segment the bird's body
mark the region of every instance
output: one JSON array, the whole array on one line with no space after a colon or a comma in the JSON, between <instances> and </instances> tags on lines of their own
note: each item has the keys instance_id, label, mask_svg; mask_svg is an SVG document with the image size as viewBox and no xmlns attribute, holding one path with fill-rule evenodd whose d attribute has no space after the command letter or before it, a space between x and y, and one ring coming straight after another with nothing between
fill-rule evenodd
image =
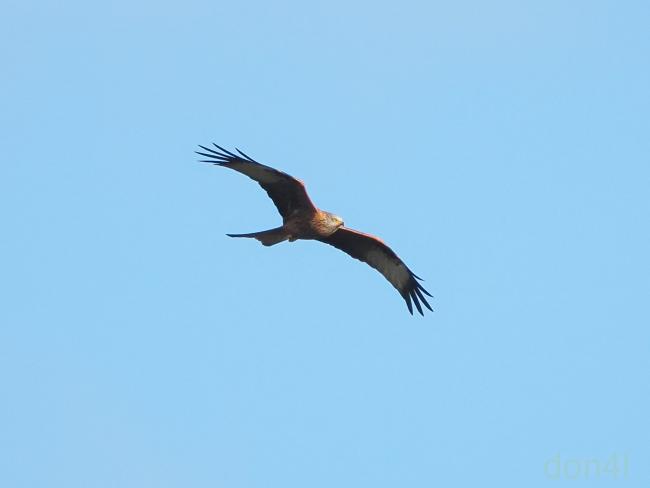
<instances>
[{"instance_id":1,"label":"bird's body","mask_svg":"<svg viewBox=\"0 0 650 488\"><path fill-rule=\"evenodd\" d=\"M233 169L246 175L258 182L273 201L283 219L283 225L266 231L243 234L226 234L231 237L255 238L266 246L271 246L287 240L291 242L301 239L306 240L318 240L342 250L354 258L365 262L383 274L400 293L406 302L409 310L413 314L412 302L414 303L419 313L423 314L420 302L432 310L423 294L431 296L418 282L418 278L381 239L361 232L346 228L342 219L334 214L318 209L311 201L302 182L285 173L259 163L238 150L239 156L214 144L218 151L199 145L205 152L196 152L210 159L204 161Z\"/></svg>"},{"instance_id":2,"label":"bird's body","mask_svg":"<svg viewBox=\"0 0 650 488\"><path fill-rule=\"evenodd\" d=\"M286 240L293 242L300 239L305 240L316 240L328 237L338 230L343 224L342 219L330 213L317 209L297 209L284 219L281 227L259 232L246 234L226 234L231 237L248 237L255 238L261 242L266 246L270 246Z\"/></svg>"},{"instance_id":3,"label":"bird's body","mask_svg":"<svg viewBox=\"0 0 650 488\"><path fill-rule=\"evenodd\" d=\"M339 229L344 223L342 219L328 212L317 209L314 211L297 211L288 218L284 220L284 227L288 234L289 241L294 241L298 239L318 239L328 237Z\"/></svg>"}]
</instances>

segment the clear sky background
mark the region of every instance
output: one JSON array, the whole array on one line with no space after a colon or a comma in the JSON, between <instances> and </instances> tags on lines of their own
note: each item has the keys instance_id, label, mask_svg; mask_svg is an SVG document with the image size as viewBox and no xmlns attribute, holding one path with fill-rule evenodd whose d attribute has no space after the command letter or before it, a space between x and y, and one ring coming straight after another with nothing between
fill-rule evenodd
<instances>
[{"instance_id":1,"label":"clear sky background","mask_svg":"<svg viewBox=\"0 0 650 488\"><path fill-rule=\"evenodd\" d=\"M8 488L201 487L453 487L650 486L650 312L650 3L641 1L260 2L33 2L3 1L0 29L1 256L0 359L0 486ZM325 245L305 241L265 248L255 241L229 239L224 233L262 230L280 223L273 204L252 181L234 172L196 162L195 145L213 142L242 150L305 181L316 204L344 217L347 225L382 236L426 282L436 312L412 318L398 293L374 270Z\"/></svg>"}]
</instances>

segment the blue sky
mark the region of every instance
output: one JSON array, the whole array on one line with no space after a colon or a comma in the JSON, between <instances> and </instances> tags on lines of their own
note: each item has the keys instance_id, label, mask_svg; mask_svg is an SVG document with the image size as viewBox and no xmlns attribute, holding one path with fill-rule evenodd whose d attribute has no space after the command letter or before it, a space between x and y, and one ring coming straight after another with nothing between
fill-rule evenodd
<instances>
[{"instance_id":1,"label":"blue sky","mask_svg":"<svg viewBox=\"0 0 650 488\"><path fill-rule=\"evenodd\" d=\"M4 487L383 487L558 486L646 486L649 481L650 259L650 164L650 6L642 1L276 2L189 2L5 2L0 22L1 88L0 135L4 156L0 171L2 221L0 345L0 484ZM316 205L343 216L348 226L382 236L426 282L436 312L410 317L401 298L378 273L330 247L305 241L266 248L253 241L228 239L225 232L248 232L276 226L280 219L263 191L241 174L195 162L195 145L213 142L242 150L305 181Z\"/></svg>"}]
</instances>

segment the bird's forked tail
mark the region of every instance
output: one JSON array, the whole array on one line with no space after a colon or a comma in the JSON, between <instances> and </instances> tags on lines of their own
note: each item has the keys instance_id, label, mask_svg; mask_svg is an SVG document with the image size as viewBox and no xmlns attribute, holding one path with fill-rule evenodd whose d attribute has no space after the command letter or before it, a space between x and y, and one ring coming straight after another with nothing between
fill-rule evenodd
<instances>
[{"instance_id":1,"label":"bird's forked tail","mask_svg":"<svg viewBox=\"0 0 650 488\"><path fill-rule=\"evenodd\" d=\"M241 234L225 234L231 237L235 237L254 238L261 242L265 246L271 246L278 243L288 239L289 235L286 230L282 227L277 227L269 230L251 233Z\"/></svg>"}]
</instances>

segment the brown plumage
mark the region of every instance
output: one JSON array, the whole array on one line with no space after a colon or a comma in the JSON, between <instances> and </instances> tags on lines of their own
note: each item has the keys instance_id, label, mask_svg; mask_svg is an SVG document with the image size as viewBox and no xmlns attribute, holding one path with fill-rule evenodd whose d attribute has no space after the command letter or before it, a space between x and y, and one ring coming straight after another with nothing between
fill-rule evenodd
<instances>
[{"instance_id":1,"label":"brown plumage","mask_svg":"<svg viewBox=\"0 0 650 488\"><path fill-rule=\"evenodd\" d=\"M395 287L404 299L411 314L415 305L419 313L423 315L421 303L432 310L424 295L431 296L418 281L420 278L412 272L396 254L380 238L344 227L343 219L335 215L318 209L311 201L302 182L283 172L259 163L237 149L238 155L213 144L217 150L199 145L204 152L197 150L197 154L209 158L201 161L230 168L246 175L259 183L273 201L283 219L283 225L266 231L244 234L226 234L231 237L242 237L255 238L267 247L286 240L293 241L298 239L317 240L333 246L376 269Z\"/></svg>"}]
</instances>

